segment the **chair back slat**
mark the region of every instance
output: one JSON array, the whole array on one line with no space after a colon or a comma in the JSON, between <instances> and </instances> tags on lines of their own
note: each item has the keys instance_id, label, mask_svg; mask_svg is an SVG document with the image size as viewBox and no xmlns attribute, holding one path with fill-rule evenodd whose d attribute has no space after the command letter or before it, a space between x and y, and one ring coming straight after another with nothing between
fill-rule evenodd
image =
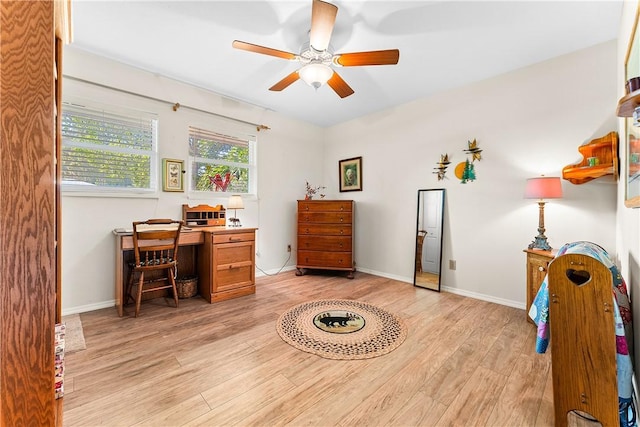
<instances>
[{"instance_id":1,"label":"chair back slat","mask_svg":"<svg viewBox=\"0 0 640 427\"><path fill-rule=\"evenodd\" d=\"M177 263L178 247L179 237L183 221L179 220L163 219L149 219L151 220L133 222L133 235L134 253L136 261L136 266L140 267L157 268L168 268Z\"/></svg>"}]
</instances>

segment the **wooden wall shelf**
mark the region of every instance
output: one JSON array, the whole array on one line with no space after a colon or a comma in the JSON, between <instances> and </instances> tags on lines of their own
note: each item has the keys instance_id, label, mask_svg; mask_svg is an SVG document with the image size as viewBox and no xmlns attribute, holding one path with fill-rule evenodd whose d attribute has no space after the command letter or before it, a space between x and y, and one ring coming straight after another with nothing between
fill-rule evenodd
<instances>
[{"instance_id":1,"label":"wooden wall shelf","mask_svg":"<svg viewBox=\"0 0 640 427\"><path fill-rule=\"evenodd\" d=\"M621 98L619 101L617 109L617 117L632 117L635 109L640 106L640 89L630 93Z\"/></svg>"},{"instance_id":2,"label":"wooden wall shelf","mask_svg":"<svg viewBox=\"0 0 640 427\"><path fill-rule=\"evenodd\" d=\"M612 132L603 137L595 139L588 143L578 147L579 152L583 155L583 159L580 163L569 165L563 168L562 173L563 179L567 180L574 184L583 184L592 180L607 176L612 176L616 181L618 177L618 136L616 132ZM588 160L591 157L598 158L599 164L592 166L589 165Z\"/></svg>"}]
</instances>

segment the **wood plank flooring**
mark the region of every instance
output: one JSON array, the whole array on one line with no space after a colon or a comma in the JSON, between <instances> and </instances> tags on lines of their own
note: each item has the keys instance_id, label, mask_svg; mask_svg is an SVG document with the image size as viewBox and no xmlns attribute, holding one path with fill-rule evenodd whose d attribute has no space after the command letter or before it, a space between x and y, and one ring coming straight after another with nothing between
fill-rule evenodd
<instances>
[{"instance_id":1,"label":"wood plank flooring","mask_svg":"<svg viewBox=\"0 0 640 427\"><path fill-rule=\"evenodd\" d=\"M140 318L119 317L113 308L81 314L87 350L65 355L64 426L250 426L549 426L553 425L553 404L549 354L535 354L535 328L525 320L525 311L447 293L436 293L401 282L357 272L354 280L328 275L295 276L293 271L257 279L257 294L210 305L200 298L181 300L179 309L168 306L163 298L143 303ZM378 305L398 315L408 324L408 337L399 348L382 357L352 361L329 360L297 350L282 341L275 330L275 321L285 309L306 301L326 298L356 299Z\"/></svg>"}]
</instances>

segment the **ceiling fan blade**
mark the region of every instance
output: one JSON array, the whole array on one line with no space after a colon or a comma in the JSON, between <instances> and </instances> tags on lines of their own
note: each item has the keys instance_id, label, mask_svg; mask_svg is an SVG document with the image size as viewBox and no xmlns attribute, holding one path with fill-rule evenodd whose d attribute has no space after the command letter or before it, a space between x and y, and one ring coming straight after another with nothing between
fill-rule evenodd
<instances>
[{"instance_id":1,"label":"ceiling fan blade","mask_svg":"<svg viewBox=\"0 0 640 427\"><path fill-rule=\"evenodd\" d=\"M283 59L292 60L296 58L296 55L292 53L270 48L245 42L236 40L232 41L232 47L239 49L261 54L278 57Z\"/></svg>"},{"instance_id":2,"label":"ceiling fan blade","mask_svg":"<svg viewBox=\"0 0 640 427\"><path fill-rule=\"evenodd\" d=\"M399 49L393 49L391 50L386 50L336 54L334 58L335 63L342 66L356 66L379 65L394 65L398 63L399 59Z\"/></svg>"},{"instance_id":3,"label":"ceiling fan blade","mask_svg":"<svg viewBox=\"0 0 640 427\"><path fill-rule=\"evenodd\" d=\"M332 77L328 80L327 84L342 98L348 97L354 93L354 90L334 71Z\"/></svg>"},{"instance_id":4,"label":"ceiling fan blade","mask_svg":"<svg viewBox=\"0 0 640 427\"><path fill-rule=\"evenodd\" d=\"M275 84L268 90L272 91L281 91L299 79L299 75L297 70L296 70Z\"/></svg>"},{"instance_id":5,"label":"ceiling fan blade","mask_svg":"<svg viewBox=\"0 0 640 427\"><path fill-rule=\"evenodd\" d=\"M310 34L310 43L313 48L318 51L323 51L327 49L330 41L331 35L333 30L338 9L336 5L319 0L313 0L312 9L312 14Z\"/></svg>"}]
</instances>

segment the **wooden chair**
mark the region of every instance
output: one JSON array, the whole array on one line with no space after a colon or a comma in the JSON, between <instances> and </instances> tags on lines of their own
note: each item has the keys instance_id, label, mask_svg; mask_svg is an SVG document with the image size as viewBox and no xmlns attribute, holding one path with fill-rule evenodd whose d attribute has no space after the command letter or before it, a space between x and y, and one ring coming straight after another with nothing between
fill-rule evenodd
<instances>
[{"instance_id":1,"label":"wooden chair","mask_svg":"<svg viewBox=\"0 0 640 427\"><path fill-rule=\"evenodd\" d=\"M426 231L420 230L417 235L416 254L415 260L416 262L416 272L418 273L422 273L422 253L424 238L426 234Z\"/></svg>"},{"instance_id":2,"label":"wooden chair","mask_svg":"<svg viewBox=\"0 0 640 427\"><path fill-rule=\"evenodd\" d=\"M133 241L135 262L131 263L126 295L135 301L135 317L138 317L143 293L151 292L166 289L172 289L176 308L178 307L178 296L175 279L177 269L178 241L183 221L167 219L148 219L150 220L133 222ZM134 285L134 278L135 274L139 274L135 296L131 295ZM152 273L160 271L160 275ZM145 278L146 273L151 273Z\"/></svg>"}]
</instances>

